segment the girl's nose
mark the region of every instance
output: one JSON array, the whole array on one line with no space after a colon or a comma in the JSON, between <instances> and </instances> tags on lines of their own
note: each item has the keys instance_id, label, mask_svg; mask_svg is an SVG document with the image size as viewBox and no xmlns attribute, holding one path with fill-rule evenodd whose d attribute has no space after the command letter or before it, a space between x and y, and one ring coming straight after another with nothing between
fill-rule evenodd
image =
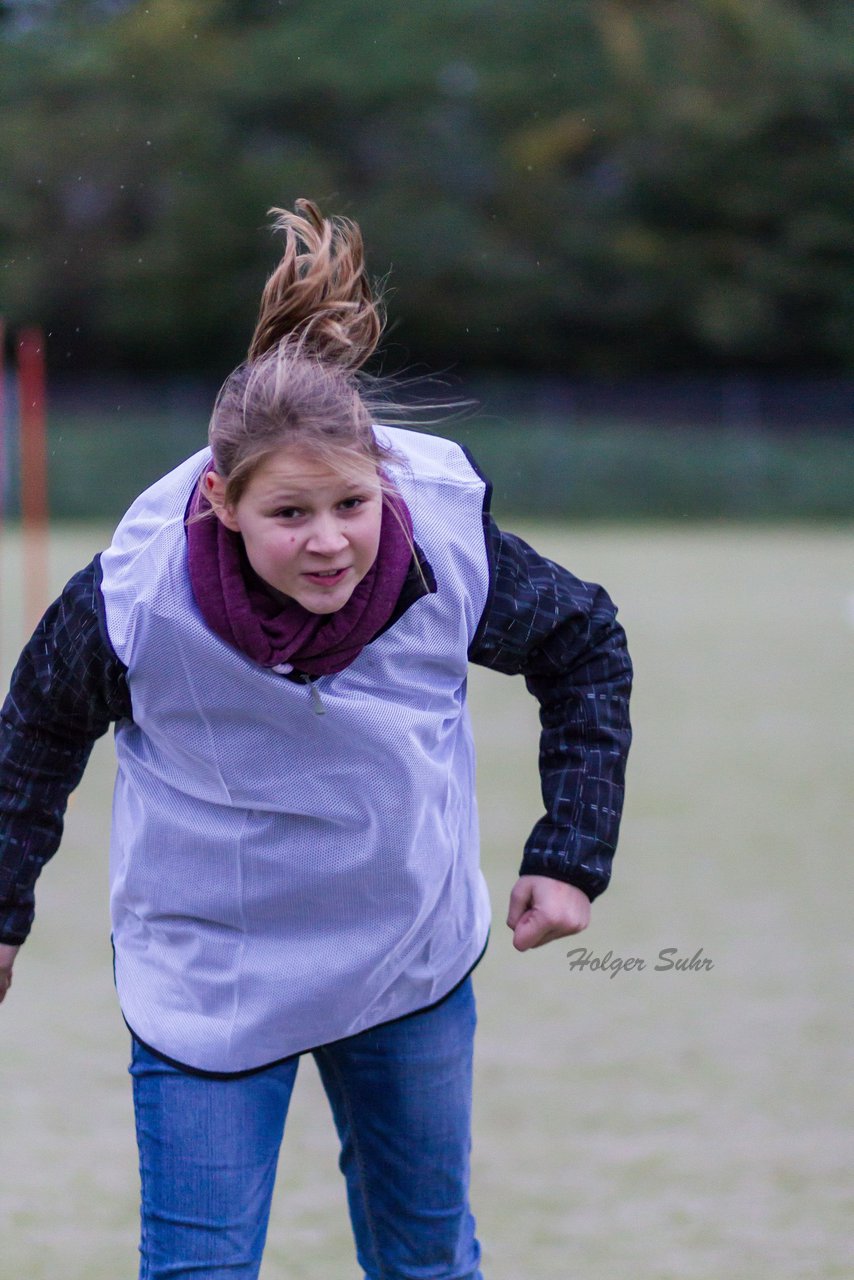
<instances>
[{"instance_id":1,"label":"girl's nose","mask_svg":"<svg viewBox=\"0 0 854 1280\"><path fill-rule=\"evenodd\" d=\"M317 520L313 525L310 535L306 543L306 550L327 556L336 554L347 546L347 540L342 529L334 517Z\"/></svg>"}]
</instances>

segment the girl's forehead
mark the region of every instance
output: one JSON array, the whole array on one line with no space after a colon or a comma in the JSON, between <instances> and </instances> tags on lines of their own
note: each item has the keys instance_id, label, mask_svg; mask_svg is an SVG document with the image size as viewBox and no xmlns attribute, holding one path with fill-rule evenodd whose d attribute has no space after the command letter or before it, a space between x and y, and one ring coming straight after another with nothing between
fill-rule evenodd
<instances>
[{"instance_id":1,"label":"girl's forehead","mask_svg":"<svg viewBox=\"0 0 854 1280\"><path fill-rule=\"evenodd\" d=\"M297 491L343 488L379 482L376 462L367 456L363 460L344 456L339 463L310 450L287 446L269 455L256 469L248 486L256 490Z\"/></svg>"}]
</instances>

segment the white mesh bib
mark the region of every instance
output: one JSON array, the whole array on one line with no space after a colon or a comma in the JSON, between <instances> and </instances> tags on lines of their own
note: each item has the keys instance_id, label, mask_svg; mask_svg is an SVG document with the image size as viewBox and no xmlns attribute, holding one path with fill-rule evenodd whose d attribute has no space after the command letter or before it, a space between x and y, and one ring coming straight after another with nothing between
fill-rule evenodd
<instances>
[{"instance_id":1,"label":"white mesh bib","mask_svg":"<svg viewBox=\"0 0 854 1280\"><path fill-rule=\"evenodd\" d=\"M124 1016L141 1040L173 1059L204 1071L229 1072L253 1068L421 1008L442 997L469 970L485 945L490 910L479 866L473 749L465 699L468 648L486 603L489 576L482 521L485 486L457 445L435 437L385 428L378 430L407 460L393 472L413 516L415 536L435 572L438 591L417 601L345 671L315 682L326 713L317 716L311 689L262 668L211 633L202 620L189 588L183 515L193 487L210 454L203 450L145 492L130 509L101 560L109 637L127 670L135 720L116 727L118 769L113 810L111 904L118 993Z\"/></svg>"}]
</instances>

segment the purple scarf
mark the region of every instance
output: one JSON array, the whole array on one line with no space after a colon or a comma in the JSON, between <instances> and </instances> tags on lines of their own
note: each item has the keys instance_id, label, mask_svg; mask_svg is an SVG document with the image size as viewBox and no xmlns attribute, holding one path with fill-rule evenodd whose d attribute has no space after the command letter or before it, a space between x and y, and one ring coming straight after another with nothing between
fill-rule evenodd
<instances>
[{"instance_id":1,"label":"purple scarf","mask_svg":"<svg viewBox=\"0 0 854 1280\"><path fill-rule=\"evenodd\" d=\"M194 597L206 623L217 635L264 667L294 669L312 676L335 674L349 665L389 619L399 598L412 558L412 522L408 508L399 494L384 498L378 554L373 565L341 609L329 615L314 614L293 600L277 599L253 571L247 559L240 535L227 529L214 514L187 523L189 577ZM188 515L193 516L209 510L210 504L199 487L189 505Z\"/></svg>"}]
</instances>

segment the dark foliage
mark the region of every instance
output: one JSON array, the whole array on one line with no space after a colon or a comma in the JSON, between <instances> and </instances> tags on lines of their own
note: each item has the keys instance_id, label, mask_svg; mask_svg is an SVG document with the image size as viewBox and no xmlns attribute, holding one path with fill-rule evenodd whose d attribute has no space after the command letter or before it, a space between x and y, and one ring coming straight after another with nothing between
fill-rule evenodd
<instances>
[{"instance_id":1,"label":"dark foliage","mask_svg":"<svg viewBox=\"0 0 854 1280\"><path fill-rule=\"evenodd\" d=\"M852 254L854 5L786 0L576 0L425 0L420 5L344 0L71 0L24 3L0 3L0 163L5 178L0 220L2 310L11 324L40 321L51 331L51 360L67 369L222 369L241 358L275 245L264 229L266 209L305 195L360 220L375 272L391 271L392 360L602 374L726 368L839 372L854 365L854 258Z\"/></svg>"}]
</instances>

